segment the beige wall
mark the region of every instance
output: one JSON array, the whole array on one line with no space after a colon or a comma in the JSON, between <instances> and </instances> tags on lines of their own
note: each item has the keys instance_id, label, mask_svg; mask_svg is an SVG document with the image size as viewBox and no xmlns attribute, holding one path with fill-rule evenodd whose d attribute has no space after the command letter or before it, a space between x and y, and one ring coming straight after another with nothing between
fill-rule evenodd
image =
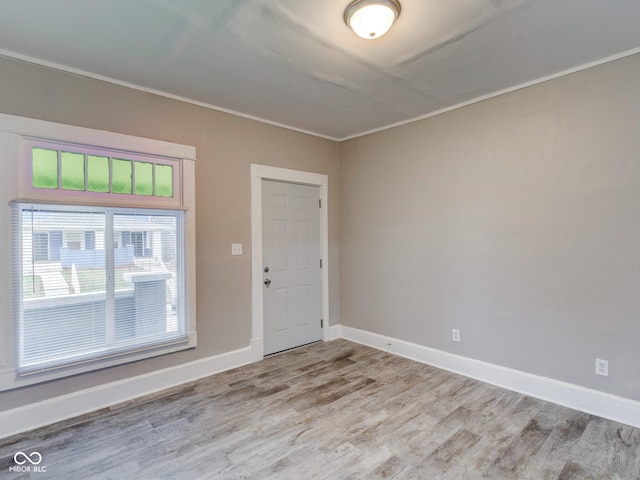
<instances>
[{"instance_id":1,"label":"beige wall","mask_svg":"<svg viewBox=\"0 0 640 480\"><path fill-rule=\"evenodd\" d=\"M640 336L640 104L640 56L635 56L418 122L339 144L138 91L0 57L0 112L193 145L197 146L197 307L199 342L198 349L0 394L0 410L149 371L248 346L251 326L250 212L250 162L328 174L330 195L331 321L395 337L436 348L640 400L640 356L637 341ZM593 374L595 357L609 359L612 375L607 379ZM230 257L230 243L244 243L244 257ZM451 343L451 327L462 330L462 343Z\"/></svg>"},{"instance_id":2,"label":"beige wall","mask_svg":"<svg viewBox=\"0 0 640 480\"><path fill-rule=\"evenodd\" d=\"M248 346L251 335L251 273L250 162L326 174L329 178L330 318L332 324L339 323L339 254L340 176L339 147L337 143L147 93L0 57L0 113L10 114L191 145L197 147L196 184L197 235L196 239L198 348L192 350L10 392L0 393L0 410L138 374ZM243 243L243 257L231 257L231 243ZM2 291L0 299L10 299L8 292Z\"/></svg>"},{"instance_id":3,"label":"beige wall","mask_svg":"<svg viewBox=\"0 0 640 480\"><path fill-rule=\"evenodd\" d=\"M640 130L640 128L640 55L631 57L401 127L341 143L342 171L341 303L343 324L501 365L640 400ZM610 360L610 378L594 376L596 357ZM451 328L461 329L462 343L451 342Z\"/></svg>"}]
</instances>

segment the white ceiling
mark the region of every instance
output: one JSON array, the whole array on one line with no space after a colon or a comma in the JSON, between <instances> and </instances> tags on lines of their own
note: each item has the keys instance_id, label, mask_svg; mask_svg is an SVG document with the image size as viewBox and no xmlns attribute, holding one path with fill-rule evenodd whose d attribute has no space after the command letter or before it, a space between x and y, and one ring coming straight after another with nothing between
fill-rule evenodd
<instances>
[{"instance_id":1,"label":"white ceiling","mask_svg":"<svg viewBox=\"0 0 640 480\"><path fill-rule=\"evenodd\" d=\"M402 13L390 32L379 40L360 40L342 21L346 0L0 0L0 54L26 59L227 110L334 139L344 139L423 116L609 58L640 51L640 0L402 0Z\"/></svg>"}]
</instances>

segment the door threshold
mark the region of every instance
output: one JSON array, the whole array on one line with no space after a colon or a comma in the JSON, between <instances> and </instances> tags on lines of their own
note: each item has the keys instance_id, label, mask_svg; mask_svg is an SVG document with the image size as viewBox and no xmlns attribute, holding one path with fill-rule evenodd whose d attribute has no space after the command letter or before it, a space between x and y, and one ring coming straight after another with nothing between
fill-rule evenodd
<instances>
[{"instance_id":1,"label":"door threshold","mask_svg":"<svg viewBox=\"0 0 640 480\"><path fill-rule=\"evenodd\" d=\"M264 356L263 358L272 357L298 349L312 345L321 343L323 342L322 338L321 340L316 341L290 348L276 352L265 355Z\"/></svg>"}]
</instances>

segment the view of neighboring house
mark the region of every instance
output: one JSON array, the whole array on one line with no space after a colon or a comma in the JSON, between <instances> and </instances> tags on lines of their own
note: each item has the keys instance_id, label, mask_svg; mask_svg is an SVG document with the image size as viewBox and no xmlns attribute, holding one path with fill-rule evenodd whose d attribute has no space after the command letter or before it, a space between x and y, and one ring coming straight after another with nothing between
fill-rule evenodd
<instances>
[{"instance_id":1,"label":"view of neighboring house","mask_svg":"<svg viewBox=\"0 0 640 480\"><path fill-rule=\"evenodd\" d=\"M32 364L62 356L75 355L138 338L161 335L176 330L176 258L175 219L170 217L99 212L89 213L60 210L37 210L28 208L22 210L23 330L24 364ZM106 232L106 215L113 215L113 246L111 252L107 251ZM65 330L57 328L57 318L67 318ZM108 282L112 271L113 285Z\"/></svg>"},{"instance_id":2,"label":"view of neighboring house","mask_svg":"<svg viewBox=\"0 0 640 480\"><path fill-rule=\"evenodd\" d=\"M31 242L26 233L23 239L24 259L36 262L62 262L63 267L69 267L70 259L93 258L99 258L95 253L77 254L71 257L69 252L76 251L92 252L104 251L105 246L104 225L97 224L95 219L84 222L72 222L69 215L61 216L54 212L34 212L32 237ZM160 261L169 262L175 260L175 241L171 242L167 235L163 235L171 229L153 217L148 217L148 226L140 226L139 219L132 223L124 214L115 218L114 245L115 250L131 250L132 254L130 260L135 257L153 258ZM168 248L163 248L163 243L174 243ZM85 260L88 267L92 261Z\"/></svg>"},{"instance_id":3,"label":"view of neighboring house","mask_svg":"<svg viewBox=\"0 0 640 480\"><path fill-rule=\"evenodd\" d=\"M30 222L31 228L24 230L22 241L23 274L32 276L35 287L33 296L49 296L53 294L80 293L91 287L80 282L80 291L75 291L70 276L63 273L69 268L88 269L105 268L105 226L103 213L90 214L82 213L35 211L24 211L23 222ZM167 218L148 216L143 223L138 216L131 218L127 215L114 215L114 233L113 248L115 267L125 267L129 272L167 270L176 261L176 251L174 227L167 223ZM64 291L67 287L59 283L60 278L67 278L68 290Z\"/></svg>"}]
</instances>

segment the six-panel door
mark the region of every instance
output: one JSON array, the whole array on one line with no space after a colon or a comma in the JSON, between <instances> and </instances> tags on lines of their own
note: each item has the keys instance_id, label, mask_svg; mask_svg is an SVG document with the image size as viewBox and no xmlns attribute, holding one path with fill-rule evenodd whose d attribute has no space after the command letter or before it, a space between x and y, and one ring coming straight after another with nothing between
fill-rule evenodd
<instances>
[{"instance_id":1,"label":"six-panel door","mask_svg":"<svg viewBox=\"0 0 640 480\"><path fill-rule=\"evenodd\" d=\"M322 336L321 317L320 219L319 187L262 180L263 232L264 354L266 355L320 340Z\"/></svg>"}]
</instances>

